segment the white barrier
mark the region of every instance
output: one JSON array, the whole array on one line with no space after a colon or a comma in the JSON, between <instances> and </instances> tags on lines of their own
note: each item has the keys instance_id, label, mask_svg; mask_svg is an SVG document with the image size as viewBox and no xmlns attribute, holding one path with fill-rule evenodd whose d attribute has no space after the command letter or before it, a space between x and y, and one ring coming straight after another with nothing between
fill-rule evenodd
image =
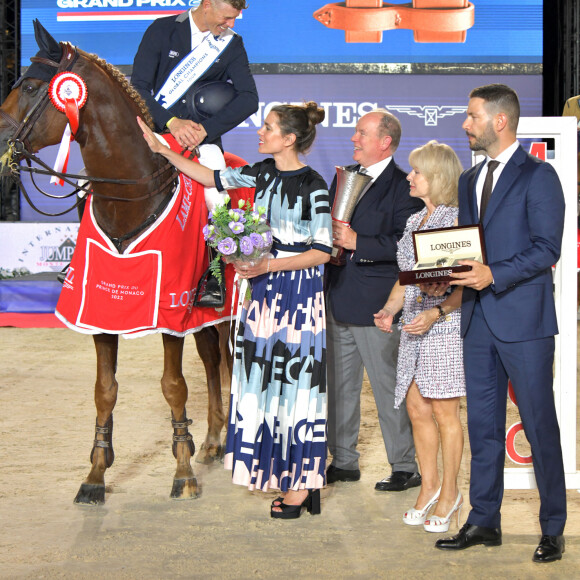
<instances>
[{"instance_id":1,"label":"white barrier","mask_svg":"<svg viewBox=\"0 0 580 580\"><path fill-rule=\"evenodd\" d=\"M10 271L24 269L32 273L51 271L60 271L71 259L75 247L79 224L74 222L63 223L11 222L0 222L0 247L2 248L0 256L0 268Z\"/></svg>"},{"instance_id":2,"label":"white barrier","mask_svg":"<svg viewBox=\"0 0 580 580\"><path fill-rule=\"evenodd\" d=\"M556 169L563 187L566 204L566 211L561 258L556 266L554 276L556 308L560 333L556 338L554 374L554 395L561 433L561 439L567 488L580 488L580 474L577 470L576 451L577 416L577 214L577 126L575 117L558 117L540 118L520 118L518 137L524 147L530 148L530 140L533 149L538 149L537 144L547 139L553 139L553 157L551 142L546 160ZM529 489L536 486L533 467L505 468L505 489ZM508 428L508 442L512 441L513 434L517 427L513 425Z\"/></svg>"}]
</instances>

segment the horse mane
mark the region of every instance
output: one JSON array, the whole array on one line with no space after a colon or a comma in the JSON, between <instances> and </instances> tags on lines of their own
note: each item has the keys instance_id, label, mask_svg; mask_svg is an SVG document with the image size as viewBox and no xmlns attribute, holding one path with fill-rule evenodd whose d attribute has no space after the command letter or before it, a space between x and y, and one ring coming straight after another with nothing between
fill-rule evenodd
<instances>
[{"instance_id":1,"label":"horse mane","mask_svg":"<svg viewBox=\"0 0 580 580\"><path fill-rule=\"evenodd\" d=\"M111 64L95 54L87 53L83 51L79 51L90 61L102 68L112 79L118 83L125 92L135 103L139 108L142 118L151 129L154 129L153 119L144 100L127 79L125 75L121 71Z\"/></svg>"}]
</instances>

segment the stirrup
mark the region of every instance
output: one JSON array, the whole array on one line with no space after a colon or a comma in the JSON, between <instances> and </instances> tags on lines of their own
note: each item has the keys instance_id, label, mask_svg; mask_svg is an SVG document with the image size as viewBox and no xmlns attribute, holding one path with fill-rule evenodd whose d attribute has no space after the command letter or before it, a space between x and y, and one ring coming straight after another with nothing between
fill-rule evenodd
<instances>
[{"instance_id":1,"label":"stirrup","mask_svg":"<svg viewBox=\"0 0 580 580\"><path fill-rule=\"evenodd\" d=\"M203 274L198 283L193 301L193 305L199 307L207 307L216 309L224 306L226 297L225 282L225 264L221 259L219 263L220 274L221 280L215 276L211 269L211 265L216 255L215 250L207 245L208 261L210 265Z\"/></svg>"},{"instance_id":2,"label":"stirrup","mask_svg":"<svg viewBox=\"0 0 580 580\"><path fill-rule=\"evenodd\" d=\"M208 268L201 277L196 290L194 302L194 306L202 307L219 308L223 307L225 303L225 296L226 292L224 283L219 281ZM225 278L225 270L223 262L220 265L222 280Z\"/></svg>"}]
</instances>

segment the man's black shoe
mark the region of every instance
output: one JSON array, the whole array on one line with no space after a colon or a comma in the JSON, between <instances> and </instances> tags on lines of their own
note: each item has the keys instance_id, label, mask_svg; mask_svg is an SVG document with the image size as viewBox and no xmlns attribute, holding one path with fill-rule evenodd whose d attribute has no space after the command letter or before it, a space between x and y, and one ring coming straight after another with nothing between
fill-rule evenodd
<instances>
[{"instance_id":1,"label":"man's black shoe","mask_svg":"<svg viewBox=\"0 0 580 580\"><path fill-rule=\"evenodd\" d=\"M348 470L339 468L331 464L328 468L326 474L327 480L327 484L331 484L337 482L337 481L352 482L360 480L360 470L357 469L353 470Z\"/></svg>"},{"instance_id":2,"label":"man's black shoe","mask_svg":"<svg viewBox=\"0 0 580 580\"><path fill-rule=\"evenodd\" d=\"M552 536L548 535L542 535L540 542L533 555L533 561L539 563L556 561L561 559L562 555L565 550L565 541L563 535Z\"/></svg>"},{"instance_id":3,"label":"man's black shoe","mask_svg":"<svg viewBox=\"0 0 580 580\"><path fill-rule=\"evenodd\" d=\"M466 523L456 535L450 538L436 540L435 547L440 549L455 550L461 550L473 546L482 544L486 546L498 546L502 544L502 534L500 528L490 528Z\"/></svg>"},{"instance_id":4,"label":"man's black shoe","mask_svg":"<svg viewBox=\"0 0 580 580\"><path fill-rule=\"evenodd\" d=\"M398 471L394 471L390 476L376 483L375 490L380 491L403 491L411 488L420 486L422 480L421 475L417 473Z\"/></svg>"}]
</instances>

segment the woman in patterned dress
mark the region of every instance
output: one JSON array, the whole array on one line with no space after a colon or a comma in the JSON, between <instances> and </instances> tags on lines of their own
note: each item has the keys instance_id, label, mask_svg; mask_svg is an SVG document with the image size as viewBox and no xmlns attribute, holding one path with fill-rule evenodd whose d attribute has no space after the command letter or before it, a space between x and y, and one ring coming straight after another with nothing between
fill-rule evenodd
<instances>
[{"instance_id":1,"label":"woman in patterned dress","mask_svg":"<svg viewBox=\"0 0 580 580\"><path fill-rule=\"evenodd\" d=\"M461 289L444 283L419 286L413 285L401 286L397 281L383 309L375 315L375 325L385 332L391 332L394 315L402 309L402 315L399 324L402 331L399 349L395 403L397 409L405 397L422 477L422 484L415 506L404 514L403 521L409 525L423 525L427 532L446 532L455 511L458 519L463 500L457 485L457 479L463 448L463 432L459 416L459 397L465 395L462 342L460 336ZM457 186L462 167L455 153L449 146L431 141L412 152L409 159L412 169L407 178L410 183L410 195L422 199L426 207L408 219L404 233L399 243L397 254L399 268L403 271L412 269L415 262L412 231L457 226ZM440 481L437 464L440 439L443 462L443 475ZM433 515L427 516L434 505Z\"/></svg>"},{"instance_id":2,"label":"woman in patterned dress","mask_svg":"<svg viewBox=\"0 0 580 580\"><path fill-rule=\"evenodd\" d=\"M214 172L159 146L143 124L144 135L151 148L167 157L176 167L203 185L216 185L219 190L241 187L255 187L255 207L265 207L274 239L271 257L253 265L246 263L236 266L237 275L251 281L251 300L246 301L242 310L235 342L234 363L224 467L232 470L233 482L246 486L251 490L281 490L282 495L271 504L271 517L287 519L300 517L302 506L312 513L320 513L320 488L325 486L326 446L326 325L323 289L323 264L329 260L332 247L332 226L327 186L322 177L300 160L299 155L305 153L314 141L317 124L324 120L324 110L312 101L301 106L281 105L272 108L259 132L259 153L273 156L251 165Z\"/></svg>"}]
</instances>

